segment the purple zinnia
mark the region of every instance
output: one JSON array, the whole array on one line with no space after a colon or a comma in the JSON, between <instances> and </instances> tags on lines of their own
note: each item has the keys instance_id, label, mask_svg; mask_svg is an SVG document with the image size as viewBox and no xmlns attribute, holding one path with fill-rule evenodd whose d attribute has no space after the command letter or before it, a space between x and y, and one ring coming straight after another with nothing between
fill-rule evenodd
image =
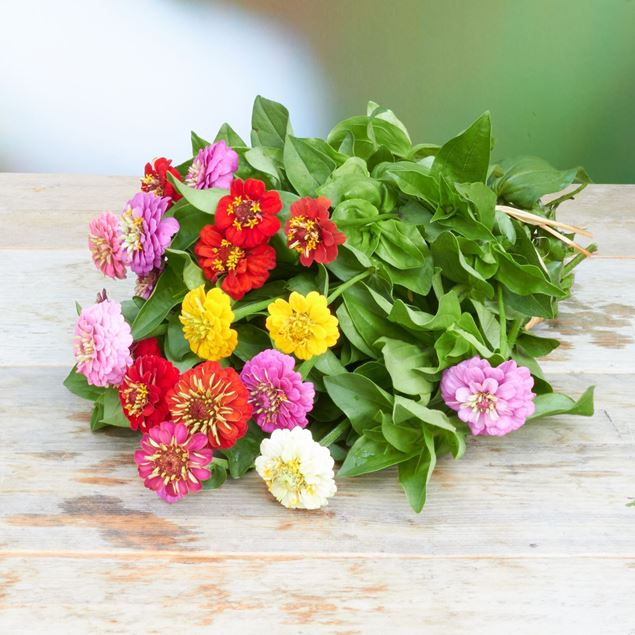
<instances>
[{"instance_id":1,"label":"purple zinnia","mask_svg":"<svg viewBox=\"0 0 635 635\"><path fill-rule=\"evenodd\" d=\"M235 173L238 167L238 155L232 148L227 146L225 142L221 140L200 150L190 166L185 180L186 184L193 188L198 189L218 188L229 189Z\"/></svg>"},{"instance_id":2,"label":"purple zinnia","mask_svg":"<svg viewBox=\"0 0 635 635\"><path fill-rule=\"evenodd\" d=\"M150 192L139 192L128 202L122 214L121 220L122 236L122 251L132 271L139 276L144 276L150 273L153 269L160 268L163 262L163 255L172 238L179 228L179 223L175 218L162 218L172 200L168 197L159 197Z\"/></svg>"},{"instance_id":3,"label":"purple zinnia","mask_svg":"<svg viewBox=\"0 0 635 635\"><path fill-rule=\"evenodd\" d=\"M153 269L147 274L142 276L138 276L136 281L134 295L138 296L146 300L150 297L161 273L163 269Z\"/></svg>"},{"instance_id":4,"label":"purple zinnia","mask_svg":"<svg viewBox=\"0 0 635 635\"><path fill-rule=\"evenodd\" d=\"M474 435L484 435L503 436L521 427L535 409L532 389L534 382L528 367L518 367L515 361L509 360L496 367L492 367L488 361L476 356L443 371L440 387L442 396L447 406L458 412L458 417L467 424Z\"/></svg>"},{"instance_id":5,"label":"purple zinnia","mask_svg":"<svg viewBox=\"0 0 635 635\"><path fill-rule=\"evenodd\" d=\"M308 423L306 415L312 408L315 393L313 383L303 382L300 374L294 370L294 358L272 349L267 349L256 355L244 365L240 377L249 394L249 402L253 407L252 416L261 429L268 433L278 429L291 429L297 426L304 428Z\"/></svg>"}]
</instances>

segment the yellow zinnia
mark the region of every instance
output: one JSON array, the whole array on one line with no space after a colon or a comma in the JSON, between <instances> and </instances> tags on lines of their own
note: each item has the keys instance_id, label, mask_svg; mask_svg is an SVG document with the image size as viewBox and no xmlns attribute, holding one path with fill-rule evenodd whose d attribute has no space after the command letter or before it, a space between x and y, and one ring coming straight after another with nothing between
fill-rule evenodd
<instances>
[{"instance_id":1,"label":"yellow zinnia","mask_svg":"<svg viewBox=\"0 0 635 635\"><path fill-rule=\"evenodd\" d=\"M237 332L230 328L234 315L231 309L229 296L219 288L214 288L206 293L203 284L195 289L188 292L183 301L180 320L183 325L184 338L189 342L191 350L203 359L216 361L231 355L237 344Z\"/></svg>"},{"instance_id":2,"label":"yellow zinnia","mask_svg":"<svg viewBox=\"0 0 635 635\"><path fill-rule=\"evenodd\" d=\"M273 340L275 346L284 353L292 353L300 359L306 360L323 353L337 342L339 337L338 322L337 318L329 311L326 298L313 290L306 296L292 291L288 302L279 298L268 305L269 316L266 321L266 326Z\"/></svg>"}]
</instances>

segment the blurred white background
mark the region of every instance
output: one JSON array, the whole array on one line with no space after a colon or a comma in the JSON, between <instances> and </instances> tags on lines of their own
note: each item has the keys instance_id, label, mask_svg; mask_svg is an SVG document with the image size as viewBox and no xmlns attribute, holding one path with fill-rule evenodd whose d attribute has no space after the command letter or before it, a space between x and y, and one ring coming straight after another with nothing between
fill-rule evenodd
<instances>
[{"instance_id":1,"label":"blurred white background","mask_svg":"<svg viewBox=\"0 0 635 635\"><path fill-rule=\"evenodd\" d=\"M146 161L164 155L178 163L190 156L190 129L211 140L222 123L226 120L248 141L251 106L256 93L283 102L292 113L295 132L306 136L324 133L332 120L322 71L303 41L283 24L228 4L173 0L2 0L0 20L0 169L10 171L140 174Z\"/></svg>"}]
</instances>

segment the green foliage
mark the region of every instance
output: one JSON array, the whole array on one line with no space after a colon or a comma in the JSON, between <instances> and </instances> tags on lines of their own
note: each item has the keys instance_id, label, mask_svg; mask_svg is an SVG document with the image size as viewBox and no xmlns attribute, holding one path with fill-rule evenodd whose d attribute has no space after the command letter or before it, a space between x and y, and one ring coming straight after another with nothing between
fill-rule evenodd
<instances>
[{"instance_id":1,"label":"green foliage","mask_svg":"<svg viewBox=\"0 0 635 635\"><path fill-rule=\"evenodd\" d=\"M440 146L427 143L413 144L407 129L391 110L369 101L365 115L351 117L337 124L325 139L295 137L286 107L258 95L254 103L249 146L226 122L216 134L239 154L238 177L260 179L279 193L284 206L279 216L283 228L292 204L303 196L325 196L331 201L331 218L347 237L333 263L301 267L282 230L271 239L278 263L268 282L233 304L239 346L225 363L239 370L244 362L272 344L264 323L268 303L293 291L305 294L315 290L327 296L340 325L340 341L326 353L295 367L316 386L316 401L310 416L311 428L342 464L338 476L356 476L397 466L401 485L413 509L419 513L425 504L427 487L439 456L464 454L466 428L442 402L438 388L442 370L477 354L496 365L511 357L534 373L536 410L531 420L559 414L590 415L593 411L593 389L587 390L577 401L554 391L543 376L536 358L549 354L559 343L523 330L532 316L555 317L559 301L570 294L577 259L563 265L574 253L570 247L540 229L526 225L497 209L497 203L512 205L552 219L560 202L572 196L571 192L543 204L540 198L578 182L581 188L590 180L583 169L558 170L540 158L522 157L492 165L489 160L493 142L490 115L486 112L464 131ZM136 297L122 304L135 340L159 334L165 356L183 371L201 362L185 340L178 317L182 300L187 291L207 283L192 251L202 228L211 223L224 189L198 190L172 179L183 198L169 210L181 226L166 254L166 265L148 301ZM216 452L206 490L222 486L228 476L239 478L253 467L264 433L251 421L247 434L229 449ZM64 383L72 393L95 402L91 423L93 431L108 425L128 427L115 389L95 388L73 369ZM194 155L209 142L192 132L192 151ZM183 175L191 158L178 167Z\"/></svg>"}]
</instances>

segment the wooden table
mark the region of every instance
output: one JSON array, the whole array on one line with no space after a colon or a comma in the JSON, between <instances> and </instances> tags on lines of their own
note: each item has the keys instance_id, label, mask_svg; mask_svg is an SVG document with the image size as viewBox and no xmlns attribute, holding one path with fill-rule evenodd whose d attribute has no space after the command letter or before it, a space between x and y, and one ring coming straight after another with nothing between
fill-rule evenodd
<instances>
[{"instance_id":1,"label":"wooden table","mask_svg":"<svg viewBox=\"0 0 635 635\"><path fill-rule=\"evenodd\" d=\"M563 304L560 318L537 329L564 341L544 367L556 386L577 397L589 383L597 385L596 414L593 418L560 417L528 425L507 438L472 439L462 461L442 460L433 477L424 513L416 516L409 508L393 472L340 481L338 494L324 511L290 512L273 501L256 475L170 506L143 488L132 459L135 437L119 428L93 435L88 428L90 405L66 392L61 383L72 363L71 332L75 317L74 301L89 305L105 281L92 266L85 243L88 219L104 209L119 211L137 187L134 178L0 174L0 269L2 277L0 300L0 633L156 633L211 630L234 633L515 633L635 633L635 506L635 492L635 186L591 186L575 201L562 205L562 219L592 227L601 253L580 267L573 299ZM106 284L111 296L120 300L130 295L131 282Z\"/></svg>"}]
</instances>

